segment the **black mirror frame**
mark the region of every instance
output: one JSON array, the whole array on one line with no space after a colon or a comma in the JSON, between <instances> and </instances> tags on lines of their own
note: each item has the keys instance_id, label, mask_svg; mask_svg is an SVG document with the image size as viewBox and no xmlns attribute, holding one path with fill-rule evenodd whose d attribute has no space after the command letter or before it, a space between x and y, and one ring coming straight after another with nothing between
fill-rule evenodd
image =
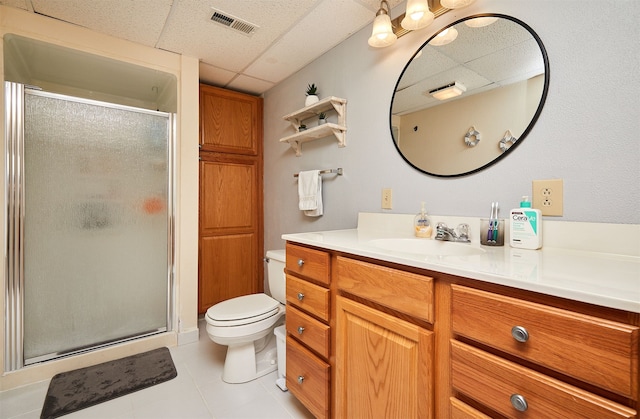
<instances>
[{"instance_id":1,"label":"black mirror frame","mask_svg":"<svg viewBox=\"0 0 640 419\"><path fill-rule=\"evenodd\" d=\"M549 89L550 77L549 61L547 53L541 39L535 31L528 25L522 21L514 17L508 15L493 13L478 14L471 15L458 20L442 28L424 42L416 51L409 60L403 69L394 87L393 93L389 110L389 124L391 139L397 151L408 164L415 169L423 173L431 176L445 178L464 177L481 171L495 164L512 152L528 135L537 121L543 109ZM448 28L468 20L481 17L494 17L508 19L520 25L530 33L535 40L539 47L543 58L545 73L545 79L541 98L535 113L528 125L515 143L507 150L499 156L480 167L464 173L447 175L431 173L415 165L408 160L401 151L393 135L392 122L392 112L395 95L401 80L408 67L419 52L434 38L441 32Z\"/></svg>"}]
</instances>

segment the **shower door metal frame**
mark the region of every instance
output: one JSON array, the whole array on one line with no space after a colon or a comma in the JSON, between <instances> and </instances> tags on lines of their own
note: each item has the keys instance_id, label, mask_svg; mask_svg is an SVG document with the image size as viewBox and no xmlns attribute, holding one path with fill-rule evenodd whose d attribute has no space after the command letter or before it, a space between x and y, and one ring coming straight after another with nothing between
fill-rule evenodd
<instances>
[{"instance_id":1,"label":"shower door metal frame","mask_svg":"<svg viewBox=\"0 0 640 419\"><path fill-rule=\"evenodd\" d=\"M5 239L5 288L4 292L5 310L5 335L4 370L8 372L20 369L25 366L24 351L24 227L25 205L24 180L24 123L25 95L30 94L135 112L166 116L168 120L167 169L167 305L166 328L96 344L89 347L76 348L41 359L31 360L29 364L65 357L172 330L174 329L175 285L175 241L175 175L176 119L174 114L47 92L40 89L13 82L4 82L5 118L4 148L5 168L4 178L5 200L4 221L6 230Z\"/></svg>"}]
</instances>

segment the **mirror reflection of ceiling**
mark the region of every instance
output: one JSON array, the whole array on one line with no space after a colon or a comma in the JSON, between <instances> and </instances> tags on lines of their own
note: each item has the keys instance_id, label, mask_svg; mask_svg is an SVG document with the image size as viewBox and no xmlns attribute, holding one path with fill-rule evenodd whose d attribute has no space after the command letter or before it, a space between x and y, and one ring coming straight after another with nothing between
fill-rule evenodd
<instances>
[{"instance_id":1,"label":"mirror reflection of ceiling","mask_svg":"<svg viewBox=\"0 0 640 419\"><path fill-rule=\"evenodd\" d=\"M392 115L402 115L443 103L429 95L429 91L448 84L454 81L460 82L467 88L461 98L531 78L544 73L544 61L537 43L531 34L516 22L506 19L498 19L494 24L478 28L469 27L463 22L457 24L458 36L453 42L442 46L433 46L428 44L422 48L420 56L416 56L406 69L397 86L392 109Z\"/></svg>"},{"instance_id":2,"label":"mirror reflection of ceiling","mask_svg":"<svg viewBox=\"0 0 640 419\"><path fill-rule=\"evenodd\" d=\"M398 152L408 164L426 174L439 177L451 177L466 176L489 167L509 155L525 139L539 117L545 102L549 84L549 63L542 41L528 25L510 16L496 14L469 16L443 29L425 42L407 64L396 85L390 108L390 121L391 137ZM448 96L442 100L435 99L430 93L455 83L459 96ZM451 29L457 30L458 36L449 44L437 45L440 34ZM479 27L473 24L486 17L492 17L493 23Z\"/></svg>"}]
</instances>

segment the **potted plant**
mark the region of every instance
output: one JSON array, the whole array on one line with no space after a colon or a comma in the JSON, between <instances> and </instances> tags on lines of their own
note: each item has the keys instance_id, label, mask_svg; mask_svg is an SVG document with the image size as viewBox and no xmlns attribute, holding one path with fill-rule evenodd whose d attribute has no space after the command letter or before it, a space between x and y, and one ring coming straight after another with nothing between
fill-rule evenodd
<instances>
[{"instance_id":1,"label":"potted plant","mask_svg":"<svg viewBox=\"0 0 640 419\"><path fill-rule=\"evenodd\" d=\"M298 129L299 132L304 131L305 131L307 127L306 126L305 124L301 124Z\"/></svg>"},{"instance_id":2,"label":"potted plant","mask_svg":"<svg viewBox=\"0 0 640 419\"><path fill-rule=\"evenodd\" d=\"M308 85L306 92L307 97L306 98L305 102L305 106L309 106L319 101L319 99L317 95L317 89L316 85L312 83Z\"/></svg>"},{"instance_id":3,"label":"potted plant","mask_svg":"<svg viewBox=\"0 0 640 419\"><path fill-rule=\"evenodd\" d=\"M321 125L326 123L327 122L326 118L326 114L323 112L322 111L319 115L319 117L318 124Z\"/></svg>"}]
</instances>

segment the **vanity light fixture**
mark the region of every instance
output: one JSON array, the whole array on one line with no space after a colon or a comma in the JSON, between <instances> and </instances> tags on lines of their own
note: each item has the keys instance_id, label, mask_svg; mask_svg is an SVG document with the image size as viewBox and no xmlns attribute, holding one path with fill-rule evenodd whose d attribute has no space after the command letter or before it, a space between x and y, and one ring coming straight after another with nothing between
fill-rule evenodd
<instances>
[{"instance_id":1,"label":"vanity light fixture","mask_svg":"<svg viewBox=\"0 0 640 419\"><path fill-rule=\"evenodd\" d=\"M439 100L444 100L452 98L460 95L466 91L466 87L461 83L456 81L446 85L429 91L430 95Z\"/></svg>"},{"instance_id":2,"label":"vanity light fixture","mask_svg":"<svg viewBox=\"0 0 640 419\"><path fill-rule=\"evenodd\" d=\"M444 7L448 9L457 9L465 7L475 2L475 0L440 0L440 4Z\"/></svg>"},{"instance_id":3,"label":"vanity light fixture","mask_svg":"<svg viewBox=\"0 0 640 419\"><path fill-rule=\"evenodd\" d=\"M435 16L429 8L427 0L408 0L405 16L400 25L405 29L410 30L418 30L428 26L435 20Z\"/></svg>"},{"instance_id":4,"label":"vanity light fixture","mask_svg":"<svg viewBox=\"0 0 640 419\"><path fill-rule=\"evenodd\" d=\"M437 46L442 46L448 44L452 42L456 39L458 35L458 31L454 28L450 27L441 32L430 41L428 45Z\"/></svg>"},{"instance_id":5,"label":"vanity light fixture","mask_svg":"<svg viewBox=\"0 0 640 419\"><path fill-rule=\"evenodd\" d=\"M377 48L391 46L397 39L397 37L393 31L389 14L390 9L387 0L381 0L380 7L376 14L373 24L372 36L368 40L369 46ZM386 11L384 7L386 4Z\"/></svg>"}]
</instances>

